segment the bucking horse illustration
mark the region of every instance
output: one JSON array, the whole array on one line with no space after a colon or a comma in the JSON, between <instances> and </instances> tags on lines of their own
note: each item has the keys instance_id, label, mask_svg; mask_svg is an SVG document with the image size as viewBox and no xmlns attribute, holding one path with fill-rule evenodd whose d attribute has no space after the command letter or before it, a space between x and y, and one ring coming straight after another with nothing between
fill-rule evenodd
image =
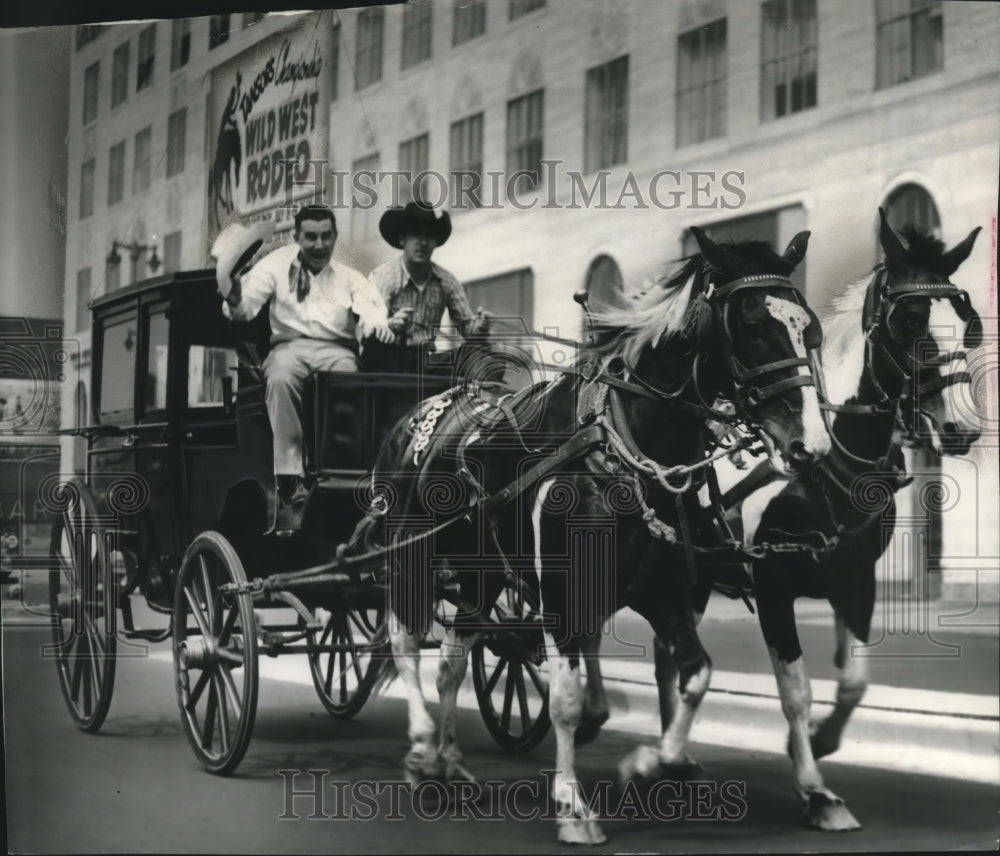
<instances>
[{"instance_id":1,"label":"bucking horse illustration","mask_svg":"<svg viewBox=\"0 0 1000 856\"><path fill-rule=\"evenodd\" d=\"M237 72L236 81L230 92L220 125L216 146L214 161L210 176L210 192L212 196L216 220L221 223L219 210L220 202L224 209L224 213L229 214L235 207L233 192L233 174L238 188L242 157L242 141L236 119L241 83L241 74Z\"/></svg>"}]
</instances>

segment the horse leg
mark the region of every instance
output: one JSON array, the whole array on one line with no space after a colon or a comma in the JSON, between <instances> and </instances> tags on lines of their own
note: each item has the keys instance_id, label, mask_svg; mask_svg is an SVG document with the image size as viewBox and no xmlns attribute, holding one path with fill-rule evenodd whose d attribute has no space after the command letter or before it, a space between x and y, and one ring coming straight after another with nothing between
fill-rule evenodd
<instances>
[{"instance_id":1,"label":"horse leg","mask_svg":"<svg viewBox=\"0 0 1000 856\"><path fill-rule=\"evenodd\" d=\"M711 661L698 636L696 626L701 616L693 604L695 593L681 568L676 567L676 556L659 542L654 542L643 561L654 563L655 573L641 575L641 587L628 591L628 604L650 622L659 643L655 649L657 679L661 713L662 735L658 746L639 746L619 763L619 773L623 782L635 777L660 779L690 772L698 766L686 752L693 719L708 688L711 677ZM698 606L705 608L699 597Z\"/></svg>"},{"instance_id":2,"label":"horse leg","mask_svg":"<svg viewBox=\"0 0 1000 856\"><path fill-rule=\"evenodd\" d=\"M405 688L409 722L408 735L411 747L404 761L404 774L407 780L414 785L425 779L441 779L444 772L444 766L436 748L435 724L427 709L419 675L419 665L422 634L410 632L396 616L392 614L389 621L389 637L395 665Z\"/></svg>"},{"instance_id":3,"label":"horse leg","mask_svg":"<svg viewBox=\"0 0 1000 856\"><path fill-rule=\"evenodd\" d=\"M478 632L459 631L450 625L441 646L437 682L440 704L440 730L438 753L444 764L446 781L476 781L475 777L463 766L463 755L458 744L456 730L457 696L467 669L469 652L479 636Z\"/></svg>"},{"instance_id":4,"label":"horse leg","mask_svg":"<svg viewBox=\"0 0 1000 856\"><path fill-rule=\"evenodd\" d=\"M783 712L789 725L789 747L793 764L796 790L805 807L806 821L812 827L827 831L846 831L861 827L841 799L826 787L812 751L810 730L811 688L795 626L793 599L785 597L771 599L763 586L758 586L758 615L775 674Z\"/></svg>"},{"instance_id":5,"label":"horse leg","mask_svg":"<svg viewBox=\"0 0 1000 856\"><path fill-rule=\"evenodd\" d=\"M607 841L597 822L593 809L585 801L575 770L575 734L583 713L584 695L580 678L580 646L577 640L565 637L558 645L552 632L547 629L544 633L549 671L549 713L556 737L556 757L552 794L557 816L556 820L558 840L566 844L600 844ZM534 540L535 566L542 596L542 614L553 614L558 617L562 635L568 637L568 595L561 580L543 576L543 529L541 523L543 506L555 480L542 482L534 503L531 519Z\"/></svg>"},{"instance_id":6,"label":"horse leg","mask_svg":"<svg viewBox=\"0 0 1000 856\"><path fill-rule=\"evenodd\" d=\"M575 732L575 742L577 746L584 745L595 739L604 723L608 720L610 714L599 659L600 633L585 634L580 640L580 646L587 678L581 720Z\"/></svg>"},{"instance_id":7,"label":"horse leg","mask_svg":"<svg viewBox=\"0 0 1000 856\"><path fill-rule=\"evenodd\" d=\"M558 647L553 636L546 631L546 647L550 671L549 694L549 712L556 736L556 759L552 793L556 809L558 841L567 844L601 844L607 840L600 828L593 810L584 799L575 770L575 734L581 720L584 707L584 694L580 678L579 651L574 652L568 646Z\"/></svg>"},{"instance_id":8,"label":"horse leg","mask_svg":"<svg viewBox=\"0 0 1000 856\"><path fill-rule=\"evenodd\" d=\"M839 747L841 735L849 718L864 696L868 683L868 659L852 655L853 646L861 643L850 630L842 616L836 614L836 664L840 670L834 709L827 717L811 726L811 744L813 755L817 760L836 751Z\"/></svg>"}]
</instances>

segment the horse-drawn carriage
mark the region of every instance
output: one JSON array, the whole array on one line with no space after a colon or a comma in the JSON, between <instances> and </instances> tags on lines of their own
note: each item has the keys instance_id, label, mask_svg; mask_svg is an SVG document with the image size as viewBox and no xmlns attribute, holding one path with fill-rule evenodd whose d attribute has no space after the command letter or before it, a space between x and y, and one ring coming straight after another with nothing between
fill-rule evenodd
<instances>
[{"instance_id":1,"label":"horse-drawn carriage","mask_svg":"<svg viewBox=\"0 0 1000 856\"><path fill-rule=\"evenodd\" d=\"M810 825L824 829L853 829L859 824L823 782L814 760L834 750L866 679L849 643L866 641L874 602L874 567L891 533L892 494L900 486L898 430L928 439L942 452L964 455L979 434L956 394L972 385L965 354L982 339L981 321L950 276L969 255L978 230L949 252L935 239L910 233L905 248L883 217L880 238L887 260L841 297L838 339L855 368L837 405L826 400L817 354L822 338L819 322L787 277L805 255L808 232L795 237L782 256L760 243L718 245L694 228L701 250L635 308L609 314L584 357L553 380L495 394L435 376L317 376L308 397L306 464L319 483L299 534L285 540L266 534L272 512L270 439L255 360L244 358L233 382L228 369L246 348L243 333L223 322L211 276L193 274L142 284L103 298L94 305L94 425L88 427L88 476L66 486L52 544L67 558L51 583L60 679L70 711L85 731L100 728L110 699L117 638L173 638L178 700L186 732L200 761L212 772L232 772L247 748L257 701L257 654L306 653L321 697L334 715L352 715L365 702L391 652L408 696L411 748L404 764L410 779L467 777L454 733L455 700L471 650L480 708L500 745L529 749L545 735L549 694L558 754L553 787L560 841L597 844L605 839L576 785L573 738L593 736L605 717L596 660L603 621L624 604L646 617L656 634L663 737L658 747L640 747L618 766L623 777L651 778L690 763L684 747L712 670L695 628L718 576L703 572L709 561L736 568L735 594L744 562L755 561L754 591L789 727L796 786ZM829 598L837 614L841 689L834 714L814 728L791 604L800 596ZM754 544L733 538L722 513L727 503L711 473L714 461L759 441L781 478L743 490L759 508L742 512ZM440 733L425 706L418 673L420 645L439 601L452 602L438 682L442 703ZM137 590L172 619L171 629L152 635L134 627L127 596ZM853 491L872 477L885 484L885 506L859 507ZM292 609L295 621L274 627L260 621L269 604ZM738 431L734 446L708 436L713 421ZM959 335L960 348L934 329L944 322ZM548 687L539 675L543 634Z\"/></svg>"},{"instance_id":2,"label":"horse-drawn carriage","mask_svg":"<svg viewBox=\"0 0 1000 856\"><path fill-rule=\"evenodd\" d=\"M93 305L92 410L85 426L75 431L87 439L87 472L59 485L52 495L58 512L52 534L52 553L60 566L50 572L50 604L60 685L70 713L83 731L97 732L108 713L118 658L140 650L135 642L173 640L177 692L184 728L197 758L212 772L229 773L239 764L251 737L257 701L259 655L306 654L319 699L334 717L351 717L365 704L388 656L384 626L384 584L345 572L315 573L334 560L337 546L347 541L368 503L366 480L385 433L408 409L453 384L457 352L439 354L436 369L416 375L371 372L314 374L305 393L304 446L306 471L316 483L298 531L275 534L271 435L264 399L260 361L266 347L266 313L251 324L235 324L223 318L213 270L158 277L98 298ZM489 634L478 652L480 702L490 730L502 745L520 749L541 739L547 727L544 694L530 655L511 665L513 626L504 624L506 662L498 671L485 645L497 645ZM143 595L150 610L170 616L166 628L136 627L133 595ZM247 593L246 583L282 572L286 581ZM512 710L509 698L525 699L528 691L535 697ZM494 614L509 623L512 614L499 608Z\"/></svg>"}]
</instances>

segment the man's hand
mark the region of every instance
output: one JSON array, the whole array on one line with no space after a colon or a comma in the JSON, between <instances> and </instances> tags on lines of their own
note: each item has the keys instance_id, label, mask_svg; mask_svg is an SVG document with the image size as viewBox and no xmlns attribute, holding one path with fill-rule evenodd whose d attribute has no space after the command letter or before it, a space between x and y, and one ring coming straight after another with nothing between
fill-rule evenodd
<instances>
[{"instance_id":1,"label":"man's hand","mask_svg":"<svg viewBox=\"0 0 1000 856\"><path fill-rule=\"evenodd\" d=\"M241 300L242 287L240 274L235 270L231 272L229 277L231 285L229 293L223 298L233 307L237 306Z\"/></svg>"},{"instance_id":2,"label":"man's hand","mask_svg":"<svg viewBox=\"0 0 1000 856\"><path fill-rule=\"evenodd\" d=\"M370 325L369 334L375 336L378 341L385 345L393 344L395 340L395 335L391 329L388 322L383 321Z\"/></svg>"},{"instance_id":3,"label":"man's hand","mask_svg":"<svg viewBox=\"0 0 1000 856\"><path fill-rule=\"evenodd\" d=\"M477 315L470 327L468 335L484 335L489 333L492 327L494 316L492 312L479 307L477 311Z\"/></svg>"},{"instance_id":4,"label":"man's hand","mask_svg":"<svg viewBox=\"0 0 1000 856\"><path fill-rule=\"evenodd\" d=\"M402 307L395 312L388 320L388 324L391 330L395 333L404 333L409 329L412 323L413 307Z\"/></svg>"}]
</instances>

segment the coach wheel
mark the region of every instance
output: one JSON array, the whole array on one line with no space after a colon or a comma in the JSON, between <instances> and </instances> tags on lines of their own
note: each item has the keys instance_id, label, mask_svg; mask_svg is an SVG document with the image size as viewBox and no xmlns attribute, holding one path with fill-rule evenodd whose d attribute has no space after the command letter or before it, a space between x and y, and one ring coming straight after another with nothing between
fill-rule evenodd
<instances>
[{"instance_id":1,"label":"coach wheel","mask_svg":"<svg viewBox=\"0 0 1000 856\"><path fill-rule=\"evenodd\" d=\"M360 711L372 693L388 653L384 623L385 613L383 606L361 606L337 607L331 612L319 609L318 614L327 616L322 631L309 633L308 638L310 671L318 696L328 712L336 718L348 719Z\"/></svg>"},{"instance_id":2,"label":"coach wheel","mask_svg":"<svg viewBox=\"0 0 1000 856\"><path fill-rule=\"evenodd\" d=\"M70 713L80 729L91 734L98 731L106 718L113 692L116 664L117 591L109 575L108 531L100 525L94 496L82 478L74 478L59 487L58 498L65 500L65 507L54 521L50 541L50 554L59 561L49 572L49 598L54 645L50 652L55 658L62 693Z\"/></svg>"},{"instance_id":3,"label":"coach wheel","mask_svg":"<svg viewBox=\"0 0 1000 856\"><path fill-rule=\"evenodd\" d=\"M239 556L225 537L216 532L206 532L197 536L188 549L178 574L173 620L173 648L177 697L184 729L196 756L209 772L224 775L231 773L239 764L248 746L253 730L258 694L258 662L256 628L251 595L244 593L223 592L219 589L226 584L245 585L246 577Z\"/></svg>"},{"instance_id":4,"label":"coach wheel","mask_svg":"<svg viewBox=\"0 0 1000 856\"><path fill-rule=\"evenodd\" d=\"M505 750L512 752L529 752L541 743L550 728L548 705L549 698L547 682L541 672L544 639L537 602L530 592L509 588L493 611L498 625L485 633L472 647L472 674L477 700L484 723L496 743Z\"/></svg>"}]
</instances>

